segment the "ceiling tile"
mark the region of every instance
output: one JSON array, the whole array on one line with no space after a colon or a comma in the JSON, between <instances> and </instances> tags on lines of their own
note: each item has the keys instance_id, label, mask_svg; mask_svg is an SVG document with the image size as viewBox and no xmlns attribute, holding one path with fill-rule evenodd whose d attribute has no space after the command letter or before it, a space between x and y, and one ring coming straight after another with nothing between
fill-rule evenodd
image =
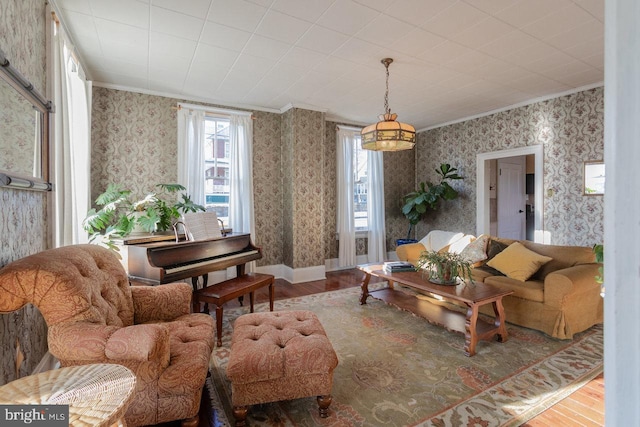
<instances>
[{"instance_id":1,"label":"ceiling tile","mask_svg":"<svg viewBox=\"0 0 640 427\"><path fill-rule=\"evenodd\" d=\"M541 42L534 37L519 30L515 30L504 33L502 36L491 42L478 47L478 50L496 58L503 59L519 52L526 51L528 47Z\"/></svg>"},{"instance_id":2,"label":"ceiling tile","mask_svg":"<svg viewBox=\"0 0 640 427\"><path fill-rule=\"evenodd\" d=\"M417 56L425 51L434 47L444 42L446 39L434 34L419 28L413 28L407 35L397 40L395 48L404 53L415 55Z\"/></svg>"},{"instance_id":3,"label":"ceiling tile","mask_svg":"<svg viewBox=\"0 0 640 427\"><path fill-rule=\"evenodd\" d=\"M349 35L353 35L363 28L379 15L379 12L357 3L351 0L336 0L320 19L318 19L317 23L327 28Z\"/></svg>"},{"instance_id":4,"label":"ceiling tile","mask_svg":"<svg viewBox=\"0 0 640 427\"><path fill-rule=\"evenodd\" d=\"M446 38L450 38L458 34L475 25L479 22L489 17L487 14L463 2L457 2L426 21L423 27L431 32Z\"/></svg>"},{"instance_id":5,"label":"ceiling tile","mask_svg":"<svg viewBox=\"0 0 640 427\"><path fill-rule=\"evenodd\" d=\"M596 40L602 37L604 33L604 25L599 21L594 19L585 23L569 29L553 37L546 40L546 41L553 46L563 50L568 49L574 46L582 43L586 40Z\"/></svg>"},{"instance_id":6,"label":"ceiling tile","mask_svg":"<svg viewBox=\"0 0 640 427\"><path fill-rule=\"evenodd\" d=\"M321 53L295 46L294 45L281 59L282 63L291 65L300 68L308 68L312 69L319 62L326 60L327 56Z\"/></svg>"},{"instance_id":7,"label":"ceiling tile","mask_svg":"<svg viewBox=\"0 0 640 427\"><path fill-rule=\"evenodd\" d=\"M150 30L171 35L195 41L199 39L204 23L204 19L200 19L176 12L156 7L151 7L151 21Z\"/></svg>"},{"instance_id":8,"label":"ceiling tile","mask_svg":"<svg viewBox=\"0 0 640 427\"><path fill-rule=\"evenodd\" d=\"M310 28L311 23L286 15L282 13L270 10L266 14L257 28L256 33L266 37L278 40L286 43L293 44Z\"/></svg>"},{"instance_id":9,"label":"ceiling tile","mask_svg":"<svg viewBox=\"0 0 640 427\"><path fill-rule=\"evenodd\" d=\"M236 61L238 57L238 53L230 50L214 46L210 46L205 44L198 44L193 60L193 64L230 68Z\"/></svg>"},{"instance_id":10,"label":"ceiling tile","mask_svg":"<svg viewBox=\"0 0 640 427\"><path fill-rule=\"evenodd\" d=\"M149 28L149 6L139 2L134 2L127 0L111 0L107 2L100 0L90 0L90 5L92 12L95 17L116 21L121 23L147 29Z\"/></svg>"},{"instance_id":11,"label":"ceiling tile","mask_svg":"<svg viewBox=\"0 0 640 427\"><path fill-rule=\"evenodd\" d=\"M538 0L534 1L526 0L519 0L512 3L512 6L496 14L495 17L517 28L521 28L546 16L553 14L558 7L562 7L570 3L568 0Z\"/></svg>"},{"instance_id":12,"label":"ceiling tile","mask_svg":"<svg viewBox=\"0 0 640 427\"><path fill-rule=\"evenodd\" d=\"M149 39L148 31L137 27L108 20L96 18L95 23L98 36L102 44L104 44L108 42L120 44L124 46L130 46L135 50L144 49L145 51L148 47Z\"/></svg>"},{"instance_id":13,"label":"ceiling tile","mask_svg":"<svg viewBox=\"0 0 640 427\"><path fill-rule=\"evenodd\" d=\"M113 58L108 61L104 61L102 65L96 69L107 72L111 73L120 74L127 76L146 78L148 74L148 64L137 64L123 61Z\"/></svg>"},{"instance_id":14,"label":"ceiling tile","mask_svg":"<svg viewBox=\"0 0 640 427\"><path fill-rule=\"evenodd\" d=\"M316 25L311 27L307 33L296 43L297 46L323 53L330 54L347 41L349 37L341 33Z\"/></svg>"},{"instance_id":15,"label":"ceiling tile","mask_svg":"<svg viewBox=\"0 0 640 427\"><path fill-rule=\"evenodd\" d=\"M397 40L405 36L415 28L414 27L396 19L395 18L383 15L380 15L375 18L354 36L365 41L387 47L395 47Z\"/></svg>"},{"instance_id":16,"label":"ceiling tile","mask_svg":"<svg viewBox=\"0 0 640 427\"><path fill-rule=\"evenodd\" d=\"M385 10L385 13L396 18L410 23L428 30L430 29L426 26L426 22L447 8L455 4L459 0L397 0Z\"/></svg>"},{"instance_id":17,"label":"ceiling tile","mask_svg":"<svg viewBox=\"0 0 640 427\"><path fill-rule=\"evenodd\" d=\"M458 34L451 37L452 40L469 47L473 48L477 48L481 46L492 42L500 38L503 34L511 32L514 28L492 17L489 17L467 28Z\"/></svg>"},{"instance_id":18,"label":"ceiling tile","mask_svg":"<svg viewBox=\"0 0 640 427\"><path fill-rule=\"evenodd\" d=\"M378 64L381 59L387 56L381 52L385 52L385 50L379 46L355 38L351 38L333 53L334 55L340 58L365 65L372 64Z\"/></svg>"},{"instance_id":19,"label":"ceiling tile","mask_svg":"<svg viewBox=\"0 0 640 427\"><path fill-rule=\"evenodd\" d=\"M81 13L89 15L92 14L91 8L89 3L85 0L57 0L56 3L58 7L64 9L68 11L72 11Z\"/></svg>"},{"instance_id":20,"label":"ceiling tile","mask_svg":"<svg viewBox=\"0 0 640 427\"><path fill-rule=\"evenodd\" d=\"M604 15L605 4L605 0L573 0L576 4L587 11L598 20L604 24L605 13Z\"/></svg>"},{"instance_id":21,"label":"ceiling tile","mask_svg":"<svg viewBox=\"0 0 640 427\"><path fill-rule=\"evenodd\" d=\"M290 48L290 45L285 43L255 34L250 39L243 50L243 54L247 54L259 57L270 58L277 62Z\"/></svg>"},{"instance_id":22,"label":"ceiling tile","mask_svg":"<svg viewBox=\"0 0 640 427\"><path fill-rule=\"evenodd\" d=\"M287 15L302 19L309 22L315 22L327 9L335 0L315 0L311 1L289 0L275 0L271 7L271 9L287 14Z\"/></svg>"},{"instance_id":23,"label":"ceiling tile","mask_svg":"<svg viewBox=\"0 0 640 427\"><path fill-rule=\"evenodd\" d=\"M423 59L433 64L445 64L456 59L461 56L469 53L472 50L455 42L448 40L428 50L419 55L419 58Z\"/></svg>"},{"instance_id":24,"label":"ceiling tile","mask_svg":"<svg viewBox=\"0 0 640 427\"><path fill-rule=\"evenodd\" d=\"M140 44L123 43L110 40L101 41L102 52L106 58L112 58L140 65L147 65L148 61L148 43Z\"/></svg>"},{"instance_id":25,"label":"ceiling tile","mask_svg":"<svg viewBox=\"0 0 640 427\"><path fill-rule=\"evenodd\" d=\"M478 9L483 11L488 14L493 15L513 5L513 0L462 0L466 3Z\"/></svg>"},{"instance_id":26,"label":"ceiling tile","mask_svg":"<svg viewBox=\"0 0 640 427\"><path fill-rule=\"evenodd\" d=\"M200 42L215 46L223 47L240 53L251 36L251 33L224 25L208 21L205 22L203 31L200 38Z\"/></svg>"},{"instance_id":27,"label":"ceiling tile","mask_svg":"<svg viewBox=\"0 0 640 427\"><path fill-rule=\"evenodd\" d=\"M549 39L570 29L595 19L590 14L580 7L571 4L554 12L554 13L536 21L522 28L522 30L542 40Z\"/></svg>"},{"instance_id":28,"label":"ceiling tile","mask_svg":"<svg viewBox=\"0 0 640 427\"><path fill-rule=\"evenodd\" d=\"M151 31L149 34L149 49L150 55L170 55L183 61L181 62L190 62L195 52L197 42L161 33Z\"/></svg>"},{"instance_id":29,"label":"ceiling tile","mask_svg":"<svg viewBox=\"0 0 640 427\"><path fill-rule=\"evenodd\" d=\"M265 14L267 10L266 8L244 0L213 0L206 20L226 25L246 31L253 32L260 22Z\"/></svg>"},{"instance_id":30,"label":"ceiling tile","mask_svg":"<svg viewBox=\"0 0 640 427\"><path fill-rule=\"evenodd\" d=\"M69 11L65 11L65 18L64 22L75 39L80 42L86 37L91 37L95 38L98 36L94 18L90 15Z\"/></svg>"},{"instance_id":31,"label":"ceiling tile","mask_svg":"<svg viewBox=\"0 0 640 427\"><path fill-rule=\"evenodd\" d=\"M189 15L201 19L205 18L210 7L211 0L181 0L178 2L174 0L153 0L153 6L155 6Z\"/></svg>"},{"instance_id":32,"label":"ceiling tile","mask_svg":"<svg viewBox=\"0 0 640 427\"><path fill-rule=\"evenodd\" d=\"M103 70L95 70L94 75L96 80L101 82L115 85L123 87L127 87L140 90L141 89L148 89L148 83L146 78L124 75L124 74L108 72Z\"/></svg>"}]
</instances>

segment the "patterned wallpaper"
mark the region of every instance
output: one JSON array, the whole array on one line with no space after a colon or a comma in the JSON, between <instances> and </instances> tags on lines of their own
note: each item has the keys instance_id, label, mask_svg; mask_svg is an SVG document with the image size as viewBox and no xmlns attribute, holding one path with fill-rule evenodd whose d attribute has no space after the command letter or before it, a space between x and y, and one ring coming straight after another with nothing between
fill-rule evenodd
<instances>
[{"instance_id":1,"label":"patterned wallpaper","mask_svg":"<svg viewBox=\"0 0 640 427\"><path fill-rule=\"evenodd\" d=\"M604 202L602 196L583 196L582 191L583 161L602 160L604 147L604 88L597 88L464 122L423 132L418 135L416 170L416 181L436 180L434 168L442 162L448 162L458 168L465 179L454 184L462 195L459 199L447 202L446 209L440 209L420 224L416 235L422 237L431 229L457 230L475 234L475 222L476 204L475 195L477 154L539 144L544 145L544 229L549 235L552 244L590 246L603 240L603 212Z\"/></svg>"},{"instance_id":2,"label":"patterned wallpaper","mask_svg":"<svg viewBox=\"0 0 640 427\"><path fill-rule=\"evenodd\" d=\"M92 128L92 201L112 182L132 190L135 197L140 197L152 190L155 184L163 182L174 182L177 178L177 120L175 106L183 100L104 88L93 86ZM263 258L258 261L258 265L282 264L282 189L280 173L281 165L280 149L281 143L280 114L254 112L254 181L256 220L256 233L255 244L263 248Z\"/></svg>"},{"instance_id":3,"label":"patterned wallpaper","mask_svg":"<svg viewBox=\"0 0 640 427\"><path fill-rule=\"evenodd\" d=\"M0 46L15 68L19 70L40 92L44 95L46 78L45 65L45 0L30 0L16 1L0 0ZM47 249L47 193L0 188L0 267L16 259ZM0 344L1 350L0 385L16 378L16 341L20 341L20 346L25 359L19 368L19 376L29 375L47 351L46 326L40 312L34 307L29 305L18 311L0 316Z\"/></svg>"},{"instance_id":4,"label":"patterned wallpaper","mask_svg":"<svg viewBox=\"0 0 640 427\"><path fill-rule=\"evenodd\" d=\"M0 148L0 169L19 175L29 176L33 174L34 152L34 130L36 126L36 116L32 104L6 82L3 79L0 83L0 121L3 133Z\"/></svg>"}]
</instances>

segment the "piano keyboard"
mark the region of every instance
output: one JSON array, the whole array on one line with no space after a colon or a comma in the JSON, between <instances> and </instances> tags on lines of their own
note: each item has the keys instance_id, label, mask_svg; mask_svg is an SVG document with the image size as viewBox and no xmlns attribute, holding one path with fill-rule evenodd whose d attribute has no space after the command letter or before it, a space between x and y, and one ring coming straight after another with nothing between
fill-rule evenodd
<instances>
[{"instance_id":1,"label":"piano keyboard","mask_svg":"<svg viewBox=\"0 0 640 427\"><path fill-rule=\"evenodd\" d=\"M197 267L205 266L214 262L218 262L236 259L242 257L246 257L250 255L258 254L260 252L257 250L250 250L216 258L183 265L165 269L167 275L172 274L178 273L184 271L199 268Z\"/></svg>"}]
</instances>

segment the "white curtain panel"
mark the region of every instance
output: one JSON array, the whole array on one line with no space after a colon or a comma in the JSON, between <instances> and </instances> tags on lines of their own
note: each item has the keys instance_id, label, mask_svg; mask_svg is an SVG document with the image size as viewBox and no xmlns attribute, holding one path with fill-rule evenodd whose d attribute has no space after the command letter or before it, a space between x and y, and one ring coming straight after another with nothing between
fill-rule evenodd
<instances>
[{"instance_id":1,"label":"white curtain panel","mask_svg":"<svg viewBox=\"0 0 640 427\"><path fill-rule=\"evenodd\" d=\"M90 165L92 83L86 80L81 65L74 61L71 54L72 48L62 27L58 25L58 30L54 38L53 52L54 56L54 97L55 113L53 119L52 163L53 201L53 229L54 247L88 242L88 236L82 227L82 222L91 205L90 194Z\"/></svg>"},{"instance_id":2,"label":"white curtain panel","mask_svg":"<svg viewBox=\"0 0 640 427\"><path fill-rule=\"evenodd\" d=\"M383 262L386 258L386 241L385 218L384 182L383 159L383 153L378 151L368 151L367 156L368 169L367 169L369 177L368 181L367 198L368 225L369 229L368 234L368 262Z\"/></svg>"},{"instance_id":3,"label":"white curtain panel","mask_svg":"<svg viewBox=\"0 0 640 427\"><path fill-rule=\"evenodd\" d=\"M255 228L253 186L253 157L252 153L253 127L251 115L240 115L232 114L230 118L230 191L229 214L229 226L236 232L250 233L252 240L255 244ZM246 263L245 269L248 273L255 269L255 262Z\"/></svg>"},{"instance_id":4,"label":"white curtain panel","mask_svg":"<svg viewBox=\"0 0 640 427\"><path fill-rule=\"evenodd\" d=\"M353 161L355 137L354 131L340 128L338 128L337 135L337 228L339 242L338 261L339 267L351 267L356 265L356 253L354 211L353 201L354 189Z\"/></svg>"},{"instance_id":5,"label":"white curtain panel","mask_svg":"<svg viewBox=\"0 0 640 427\"><path fill-rule=\"evenodd\" d=\"M178 161L178 183L184 186L194 202L201 205L205 206L205 181L204 148L205 127L204 126L205 111L201 110L190 109L179 105L178 116L178 147L177 151Z\"/></svg>"}]
</instances>

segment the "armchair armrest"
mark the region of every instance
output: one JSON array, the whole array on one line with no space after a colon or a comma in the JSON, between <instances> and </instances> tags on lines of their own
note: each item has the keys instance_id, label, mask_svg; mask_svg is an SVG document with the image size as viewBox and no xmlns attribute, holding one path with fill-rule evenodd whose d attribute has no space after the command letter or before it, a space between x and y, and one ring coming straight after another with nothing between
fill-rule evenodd
<instances>
[{"instance_id":1,"label":"armchair armrest","mask_svg":"<svg viewBox=\"0 0 640 427\"><path fill-rule=\"evenodd\" d=\"M401 245L396 248L396 253L398 257L401 261L408 261L415 265L419 259L422 252L426 250L425 246L421 243L412 243Z\"/></svg>"},{"instance_id":2,"label":"armchair armrest","mask_svg":"<svg viewBox=\"0 0 640 427\"><path fill-rule=\"evenodd\" d=\"M138 324L157 321L171 321L183 315L189 314L191 310L192 287L185 283L173 283L156 286L130 286L134 309L134 323Z\"/></svg>"},{"instance_id":3,"label":"armchair armrest","mask_svg":"<svg viewBox=\"0 0 640 427\"><path fill-rule=\"evenodd\" d=\"M78 322L78 323L54 325L50 327L48 333L49 351L64 364L92 363L130 361L127 366L135 365L145 362L154 362L164 367L168 365L170 356L169 345L169 331L165 326L158 324L135 325L127 327L107 326L99 324Z\"/></svg>"},{"instance_id":4,"label":"armchair armrest","mask_svg":"<svg viewBox=\"0 0 640 427\"><path fill-rule=\"evenodd\" d=\"M599 296L600 286L594 278L599 274L598 269L601 264L597 263L588 263L586 264L581 264L552 272L545 277L544 284L544 293L545 303L558 308L563 306L565 301L576 294L592 291Z\"/></svg>"}]
</instances>

